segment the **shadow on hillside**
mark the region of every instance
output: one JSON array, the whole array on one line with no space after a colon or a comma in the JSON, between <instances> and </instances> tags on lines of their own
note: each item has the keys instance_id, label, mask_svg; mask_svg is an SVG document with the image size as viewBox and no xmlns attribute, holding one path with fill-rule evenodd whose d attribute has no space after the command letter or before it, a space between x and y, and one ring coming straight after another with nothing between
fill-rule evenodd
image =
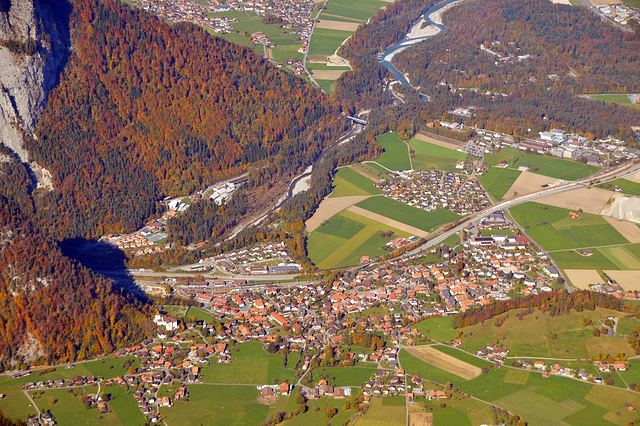
<instances>
[{"instance_id":1,"label":"shadow on hillside","mask_svg":"<svg viewBox=\"0 0 640 426\"><path fill-rule=\"evenodd\" d=\"M94 272L107 277L113 279L117 286L127 293L133 294L139 300L146 301L146 295L136 283L126 266L127 259L123 251L107 243L102 241L79 238L67 239L58 244L65 255L77 261L81 264Z\"/></svg>"}]
</instances>

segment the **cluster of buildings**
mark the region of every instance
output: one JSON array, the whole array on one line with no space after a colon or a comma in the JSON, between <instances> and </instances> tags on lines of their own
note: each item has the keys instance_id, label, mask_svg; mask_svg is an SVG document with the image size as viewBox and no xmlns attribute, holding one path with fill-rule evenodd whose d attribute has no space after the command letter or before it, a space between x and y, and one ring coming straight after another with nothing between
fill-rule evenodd
<instances>
[{"instance_id":1,"label":"cluster of buildings","mask_svg":"<svg viewBox=\"0 0 640 426\"><path fill-rule=\"evenodd\" d=\"M495 56L495 65L502 63L517 62L524 61L532 56L529 54L522 54L521 48L518 48L515 42L510 42L505 45L498 41L493 41L490 43L487 42L480 44L480 51Z\"/></svg>"},{"instance_id":2,"label":"cluster of buildings","mask_svg":"<svg viewBox=\"0 0 640 426\"><path fill-rule=\"evenodd\" d=\"M600 14L606 18L611 20L621 25L627 25L631 19L640 19L640 12L636 8L629 7L622 3L618 4L614 4L595 6L594 7Z\"/></svg>"},{"instance_id":3,"label":"cluster of buildings","mask_svg":"<svg viewBox=\"0 0 640 426\"><path fill-rule=\"evenodd\" d=\"M420 170L418 171L403 171L390 173L392 179L384 184L382 188L386 196L409 205L429 211L444 209L465 216L484 209L490 205L489 197L477 180L473 177L467 177L452 172L433 170Z\"/></svg>"},{"instance_id":4,"label":"cluster of buildings","mask_svg":"<svg viewBox=\"0 0 640 426\"><path fill-rule=\"evenodd\" d=\"M220 34L225 34L239 32L231 26L238 19L216 15L225 12L236 11L246 12L258 17L263 17L270 14L279 21L282 28L292 29L292 33L298 34L303 45L300 49L305 49L308 44L311 33L312 23L311 14L314 9L314 2L310 0L279 0L274 2L262 0L232 0L226 1L210 0L209 5L200 3L194 0L133 0L136 5L143 9L156 15L165 20L173 22L191 22L210 29ZM266 36L261 37L252 37L253 43L263 43ZM267 46L271 45L267 38Z\"/></svg>"},{"instance_id":5,"label":"cluster of buildings","mask_svg":"<svg viewBox=\"0 0 640 426\"><path fill-rule=\"evenodd\" d=\"M237 250L226 252L223 255L201 259L198 263L213 265L224 272L238 272L245 267L256 264L257 267L262 263L267 262L271 264L275 261L282 265L292 264L293 260L289 254L284 242L276 243L265 242L257 244Z\"/></svg>"}]
</instances>

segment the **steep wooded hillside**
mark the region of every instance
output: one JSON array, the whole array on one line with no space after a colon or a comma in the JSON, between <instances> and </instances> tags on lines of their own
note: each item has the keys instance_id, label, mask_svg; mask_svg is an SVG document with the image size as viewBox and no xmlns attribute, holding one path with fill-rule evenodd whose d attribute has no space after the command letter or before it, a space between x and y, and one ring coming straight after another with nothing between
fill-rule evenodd
<instances>
[{"instance_id":1,"label":"steep wooded hillside","mask_svg":"<svg viewBox=\"0 0 640 426\"><path fill-rule=\"evenodd\" d=\"M142 11L133 10L116 0L74 0L71 21L73 52L57 88L51 93L48 105L37 129L38 139L28 144L32 156L52 172L56 190L42 206L53 206L49 217L54 220L56 229L64 236L96 234L131 230L156 211L156 201L167 195L187 194L218 178L239 172L256 163L269 167L270 175L290 175L316 157L329 134L344 125L336 103L299 78L278 70L251 51L210 35L201 29L189 24L169 25Z\"/></svg>"},{"instance_id":2,"label":"steep wooded hillside","mask_svg":"<svg viewBox=\"0 0 640 426\"><path fill-rule=\"evenodd\" d=\"M45 237L33 227L27 215L33 210L28 197L30 181L26 167L17 161L0 163L0 370L19 367L32 362L73 361L87 358L138 342L152 329L143 306L131 297L123 294L110 280L95 274L63 255L54 241Z\"/></svg>"},{"instance_id":3,"label":"steep wooded hillside","mask_svg":"<svg viewBox=\"0 0 640 426\"><path fill-rule=\"evenodd\" d=\"M458 106L478 106L476 126L523 135L553 127L565 126L566 130L587 133L597 136L613 135L632 141L634 137L629 129L640 121L640 111L579 98L578 95L594 93L634 93L640 90L640 35L624 32L599 19L584 8L552 3L546 0L521 0L516 6L507 0L465 1L444 14L445 32L396 55L393 63L408 74L413 85L430 96L435 105L440 105L444 112Z\"/></svg>"}]
</instances>

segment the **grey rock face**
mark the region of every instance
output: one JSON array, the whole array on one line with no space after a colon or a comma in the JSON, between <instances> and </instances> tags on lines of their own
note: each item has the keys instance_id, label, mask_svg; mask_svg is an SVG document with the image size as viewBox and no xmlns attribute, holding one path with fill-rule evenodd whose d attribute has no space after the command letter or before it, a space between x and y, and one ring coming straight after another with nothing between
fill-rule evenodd
<instances>
[{"instance_id":1,"label":"grey rock face","mask_svg":"<svg viewBox=\"0 0 640 426\"><path fill-rule=\"evenodd\" d=\"M28 161L28 154L23 146L24 134L32 136L38 119L44 110L49 91L56 85L58 76L66 60L69 43L69 20L70 6L66 1L28 0L0 0L0 141L17 153L23 161Z\"/></svg>"}]
</instances>

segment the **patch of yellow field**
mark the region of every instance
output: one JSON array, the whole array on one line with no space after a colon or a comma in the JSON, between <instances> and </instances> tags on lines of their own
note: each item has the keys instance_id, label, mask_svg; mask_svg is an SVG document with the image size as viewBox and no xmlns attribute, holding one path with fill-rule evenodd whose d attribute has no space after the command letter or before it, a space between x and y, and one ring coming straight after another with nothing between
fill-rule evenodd
<instances>
[{"instance_id":1,"label":"patch of yellow field","mask_svg":"<svg viewBox=\"0 0 640 426\"><path fill-rule=\"evenodd\" d=\"M574 286L580 289L589 289L589 284L599 284L603 281L599 274L596 270L572 269L565 269L564 271L571 282Z\"/></svg>"},{"instance_id":2,"label":"patch of yellow field","mask_svg":"<svg viewBox=\"0 0 640 426\"><path fill-rule=\"evenodd\" d=\"M424 346L418 347L405 348L410 354L435 367L458 376L464 379L469 380L479 376L482 372L481 368L470 364L452 356L444 353L430 346Z\"/></svg>"}]
</instances>

